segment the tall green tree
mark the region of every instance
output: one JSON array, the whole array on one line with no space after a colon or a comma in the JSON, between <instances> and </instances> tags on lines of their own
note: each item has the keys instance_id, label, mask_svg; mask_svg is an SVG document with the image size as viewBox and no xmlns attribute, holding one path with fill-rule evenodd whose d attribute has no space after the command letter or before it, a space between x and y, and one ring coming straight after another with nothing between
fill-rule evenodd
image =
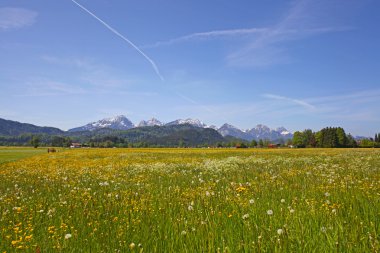
<instances>
[{"instance_id":1,"label":"tall green tree","mask_svg":"<svg viewBox=\"0 0 380 253\"><path fill-rule=\"evenodd\" d=\"M317 133L315 134L317 146L319 147L330 148L342 147L346 147L347 143L347 137L343 128L338 127L340 128L326 127L328 128L324 128Z\"/></svg>"},{"instance_id":2,"label":"tall green tree","mask_svg":"<svg viewBox=\"0 0 380 253\"><path fill-rule=\"evenodd\" d=\"M315 135L312 131L311 129L306 129L305 131L304 129L303 136L303 145L306 147L314 147L316 146L316 142Z\"/></svg>"},{"instance_id":3,"label":"tall green tree","mask_svg":"<svg viewBox=\"0 0 380 253\"><path fill-rule=\"evenodd\" d=\"M37 148L40 144L40 138L37 136L32 136L31 141L30 139L30 144L35 148Z\"/></svg>"},{"instance_id":4,"label":"tall green tree","mask_svg":"<svg viewBox=\"0 0 380 253\"><path fill-rule=\"evenodd\" d=\"M252 148L257 146L258 144L256 140L252 140L250 143L250 147L252 147Z\"/></svg>"},{"instance_id":5,"label":"tall green tree","mask_svg":"<svg viewBox=\"0 0 380 253\"><path fill-rule=\"evenodd\" d=\"M294 146L299 147L305 147L304 142L304 136L302 132L298 131L296 131L295 133L294 131L293 137L293 141L292 141Z\"/></svg>"},{"instance_id":6,"label":"tall green tree","mask_svg":"<svg viewBox=\"0 0 380 253\"><path fill-rule=\"evenodd\" d=\"M349 147L354 148L358 147L358 145L356 141L352 135L350 134L348 134L347 137L347 145L345 146Z\"/></svg>"},{"instance_id":7,"label":"tall green tree","mask_svg":"<svg viewBox=\"0 0 380 253\"><path fill-rule=\"evenodd\" d=\"M322 131L319 131L315 133L316 146L318 147L322 147L323 145L323 135Z\"/></svg>"},{"instance_id":8,"label":"tall green tree","mask_svg":"<svg viewBox=\"0 0 380 253\"><path fill-rule=\"evenodd\" d=\"M338 147L346 147L347 143L347 137L343 128L339 127L337 128L335 129L337 130L335 130L338 141Z\"/></svg>"}]
</instances>

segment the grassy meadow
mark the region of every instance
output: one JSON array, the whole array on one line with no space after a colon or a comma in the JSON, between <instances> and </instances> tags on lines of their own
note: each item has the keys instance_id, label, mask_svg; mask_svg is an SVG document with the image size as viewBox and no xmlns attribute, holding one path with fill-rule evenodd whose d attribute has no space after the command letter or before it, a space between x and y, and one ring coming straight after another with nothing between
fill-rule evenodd
<instances>
[{"instance_id":1,"label":"grassy meadow","mask_svg":"<svg viewBox=\"0 0 380 253\"><path fill-rule=\"evenodd\" d=\"M28 157L47 152L45 148L23 148L5 147L0 147L0 164L6 162L13 161Z\"/></svg>"},{"instance_id":2,"label":"grassy meadow","mask_svg":"<svg viewBox=\"0 0 380 253\"><path fill-rule=\"evenodd\" d=\"M249 149L244 150L234 149L77 149L36 155L15 161L8 161L0 164L0 252L258 252L380 252L380 150L370 149L311 149L297 150L285 149L271 150ZM16 158L19 150L14 148Z\"/></svg>"}]
</instances>

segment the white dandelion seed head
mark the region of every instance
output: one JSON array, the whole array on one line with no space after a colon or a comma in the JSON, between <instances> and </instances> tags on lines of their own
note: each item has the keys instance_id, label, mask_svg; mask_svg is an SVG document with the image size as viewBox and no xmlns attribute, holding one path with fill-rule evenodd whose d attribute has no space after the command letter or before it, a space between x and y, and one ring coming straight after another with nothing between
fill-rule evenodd
<instances>
[{"instance_id":1,"label":"white dandelion seed head","mask_svg":"<svg viewBox=\"0 0 380 253\"><path fill-rule=\"evenodd\" d=\"M278 229L277 232L278 235L282 235L284 231L282 230L284 229Z\"/></svg>"},{"instance_id":2,"label":"white dandelion seed head","mask_svg":"<svg viewBox=\"0 0 380 253\"><path fill-rule=\"evenodd\" d=\"M254 199L250 199L249 202L250 204L254 204L255 200L254 202Z\"/></svg>"},{"instance_id":3,"label":"white dandelion seed head","mask_svg":"<svg viewBox=\"0 0 380 253\"><path fill-rule=\"evenodd\" d=\"M71 234L66 234L65 237L66 240L70 239L72 236Z\"/></svg>"},{"instance_id":4,"label":"white dandelion seed head","mask_svg":"<svg viewBox=\"0 0 380 253\"><path fill-rule=\"evenodd\" d=\"M271 210L267 210L267 214L269 215L273 215L273 211Z\"/></svg>"},{"instance_id":5,"label":"white dandelion seed head","mask_svg":"<svg viewBox=\"0 0 380 253\"><path fill-rule=\"evenodd\" d=\"M285 203L285 199L281 199L281 203Z\"/></svg>"},{"instance_id":6,"label":"white dandelion seed head","mask_svg":"<svg viewBox=\"0 0 380 253\"><path fill-rule=\"evenodd\" d=\"M249 214L244 214L242 217L243 221L244 220L249 218Z\"/></svg>"}]
</instances>

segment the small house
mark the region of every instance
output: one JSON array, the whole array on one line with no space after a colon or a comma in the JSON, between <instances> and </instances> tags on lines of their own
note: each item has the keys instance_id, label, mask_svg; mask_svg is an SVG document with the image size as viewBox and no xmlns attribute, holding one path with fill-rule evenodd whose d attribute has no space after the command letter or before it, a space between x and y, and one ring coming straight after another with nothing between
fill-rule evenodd
<instances>
[{"instance_id":1,"label":"small house","mask_svg":"<svg viewBox=\"0 0 380 253\"><path fill-rule=\"evenodd\" d=\"M81 148L82 147L81 143L71 143L70 149L71 148Z\"/></svg>"}]
</instances>

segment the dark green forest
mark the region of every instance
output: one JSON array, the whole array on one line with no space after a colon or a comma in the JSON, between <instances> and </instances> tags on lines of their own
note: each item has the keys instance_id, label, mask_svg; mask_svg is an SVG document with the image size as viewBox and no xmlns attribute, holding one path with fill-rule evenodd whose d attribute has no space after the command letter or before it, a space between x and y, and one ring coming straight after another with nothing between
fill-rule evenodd
<instances>
[{"instance_id":1,"label":"dark green forest","mask_svg":"<svg viewBox=\"0 0 380 253\"><path fill-rule=\"evenodd\" d=\"M368 147L380 147L380 134L376 134L374 139L368 138L357 140L350 134L346 134L345 130L340 127L326 127L317 132L307 129L302 132L300 131L296 131L293 136L292 142L288 143L298 148L311 148L315 147L322 148L345 148Z\"/></svg>"}]
</instances>

